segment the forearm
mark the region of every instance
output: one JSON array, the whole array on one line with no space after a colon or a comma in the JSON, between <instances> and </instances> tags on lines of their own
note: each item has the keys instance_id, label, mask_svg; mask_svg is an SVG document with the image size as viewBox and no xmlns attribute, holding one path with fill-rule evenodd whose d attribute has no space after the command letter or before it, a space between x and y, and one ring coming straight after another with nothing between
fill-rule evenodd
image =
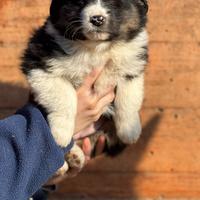
<instances>
[{"instance_id":1,"label":"forearm","mask_svg":"<svg viewBox=\"0 0 200 200\"><path fill-rule=\"evenodd\" d=\"M50 132L50 130L45 120L39 110L31 105L26 106L11 117L4 120L0 121L0 187L0 199L9 200L13 199L18 200L26 200L35 192L63 165L64 161L64 153L68 151L72 145L71 145L64 150L57 146Z\"/></svg>"}]
</instances>

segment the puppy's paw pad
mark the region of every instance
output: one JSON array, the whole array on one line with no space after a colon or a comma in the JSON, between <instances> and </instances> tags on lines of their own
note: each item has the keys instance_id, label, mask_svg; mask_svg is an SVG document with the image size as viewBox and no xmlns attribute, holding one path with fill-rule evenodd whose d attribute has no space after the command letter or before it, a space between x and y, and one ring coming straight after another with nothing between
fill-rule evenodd
<instances>
[{"instance_id":1,"label":"puppy's paw pad","mask_svg":"<svg viewBox=\"0 0 200 200\"><path fill-rule=\"evenodd\" d=\"M67 156L67 161L69 165L70 168L76 168L81 170L84 164L84 163L81 157L75 154L70 152Z\"/></svg>"},{"instance_id":2,"label":"puppy's paw pad","mask_svg":"<svg viewBox=\"0 0 200 200\"><path fill-rule=\"evenodd\" d=\"M80 171L83 167L85 162L85 157L81 149L76 145L74 145L74 146L70 152L66 155L66 160L68 163L70 168L75 168Z\"/></svg>"}]
</instances>

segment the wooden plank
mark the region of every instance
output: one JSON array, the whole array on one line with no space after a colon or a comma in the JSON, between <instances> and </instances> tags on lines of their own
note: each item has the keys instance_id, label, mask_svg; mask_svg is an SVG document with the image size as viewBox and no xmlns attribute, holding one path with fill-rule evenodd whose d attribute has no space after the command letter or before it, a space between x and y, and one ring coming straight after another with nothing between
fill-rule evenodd
<instances>
[{"instance_id":1,"label":"wooden plank","mask_svg":"<svg viewBox=\"0 0 200 200\"><path fill-rule=\"evenodd\" d=\"M143 135L137 144L129 148L121 155L114 159L101 157L91 163L85 170L89 172L121 172L146 172L150 171L159 172L185 172L198 173L200 170L200 155L197 153L200 148L200 119L199 121L200 114L200 110L184 109L186 110L172 109L161 112L154 109L144 109L142 113L143 127ZM6 116L13 110L1 110L1 114L0 117Z\"/></svg>"},{"instance_id":2,"label":"wooden plank","mask_svg":"<svg viewBox=\"0 0 200 200\"><path fill-rule=\"evenodd\" d=\"M130 147L117 158L100 157L90 163L85 170L89 172L103 173L104 172L110 173L115 172L123 173L144 172L162 172L171 173L169 172L199 173L200 169L200 154L196 153L200 150L200 109L196 110L188 109L166 109L163 111L157 111L154 109L143 109L142 114L143 128L143 132L141 137L137 144Z\"/></svg>"},{"instance_id":3,"label":"wooden plank","mask_svg":"<svg viewBox=\"0 0 200 200\"><path fill-rule=\"evenodd\" d=\"M0 81L0 108L17 108L23 106L27 101L29 93L27 89L28 88L23 87L23 85L11 84L7 84L3 83L3 85Z\"/></svg>"},{"instance_id":4,"label":"wooden plank","mask_svg":"<svg viewBox=\"0 0 200 200\"><path fill-rule=\"evenodd\" d=\"M161 70L165 69L172 70L172 67L175 68L174 71L183 71L181 70L191 71L191 69L196 68L196 71L199 64L199 56L200 46L198 43L194 42L186 43L188 42L178 42L174 43L164 42L150 42L149 49L149 54L150 56L149 63L154 66L154 68ZM184 66L182 67L184 68L180 68L180 65Z\"/></svg>"},{"instance_id":5,"label":"wooden plank","mask_svg":"<svg viewBox=\"0 0 200 200\"><path fill-rule=\"evenodd\" d=\"M149 1L150 5L149 17L149 21L148 28L150 33L150 37L152 41L169 41L174 42L179 41L186 42L190 42L194 41L199 42L200 40L200 22L198 19L200 10L199 5L199 1L194 1L188 0L184 1L162 0L153 0Z\"/></svg>"},{"instance_id":6,"label":"wooden plank","mask_svg":"<svg viewBox=\"0 0 200 200\"><path fill-rule=\"evenodd\" d=\"M112 173L84 173L80 174L77 178L68 179L60 185L59 190L53 195L59 198L64 198L64 197L73 199L73 197L90 198L97 198L101 199L106 198L125 198L150 197L159 198L157 197L174 198L200 198L200 174L180 173L125 173L121 174L117 173Z\"/></svg>"},{"instance_id":7,"label":"wooden plank","mask_svg":"<svg viewBox=\"0 0 200 200\"><path fill-rule=\"evenodd\" d=\"M196 72L191 72L183 71L179 73L172 72L168 71L161 71L155 73L155 75L152 69L151 74L146 75L146 79L145 90L146 91L145 96L144 107L149 108L157 107L166 108L185 108L183 107L199 108L200 104L199 98L200 94L200 71Z\"/></svg>"},{"instance_id":8,"label":"wooden plank","mask_svg":"<svg viewBox=\"0 0 200 200\"><path fill-rule=\"evenodd\" d=\"M62 197L77 194L81 196L100 197L132 197L136 195L152 197L163 195L166 197L187 197L199 197L199 179L198 175L199 167L199 156L197 154L199 147L199 132L195 132L199 130L199 121L200 111L195 115L191 109L184 113L182 110L170 111L165 111L160 122L157 116L161 112L149 110L149 111L143 114L143 122L148 124L146 127L145 134L137 146L131 148L123 155L114 160L107 161L100 157L96 162L96 167L93 162L77 179L69 180L62 184L61 188L58 192L58 197ZM169 145L169 143L173 141L172 137L176 139L178 145ZM194 132L189 133L187 132L188 126L192 131L192 127ZM188 122L193 122L193 124L183 127ZM166 164L164 172L160 169ZM172 116L170 119L166 119L166 115ZM147 138L151 138L153 137L149 144ZM197 133L196 140L189 140L195 137ZM3 111L6 113L11 113L10 109L9 111ZM177 132L181 127L183 131ZM159 126L166 126L163 129ZM166 125L169 127L167 131ZM171 169L172 165L175 169ZM133 163L131 160L133 157Z\"/></svg>"},{"instance_id":9,"label":"wooden plank","mask_svg":"<svg viewBox=\"0 0 200 200\"><path fill-rule=\"evenodd\" d=\"M22 16L21 20L22 20L27 17L31 18L31 15L34 19L34 16L42 17L46 16L49 12L49 9L50 1L46 0L42 1L38 0L30 1L26 0L22 1L12 0L2 0L1 2L1 6L0 13L2 16L1 20L9 19L13 20L16 19L16 16ZM36 10L37 12L37 13L35 12ZM9 14L12 13L12 15ZM17 13L16 11L17 9Z\"/></svg>"},{"instance_id":10,"label":"wooden plank","mask_svg":"<svg viewBox=\"0 0 200 200\"><path fill-rule=\"evenodd\" d=\"M149 50L150 57L150 61L147 68L147 72L149 73L156 74L156 73L161 71L165 71L176 74L182 72L199 72L199 56L200 46L195 43L151 43L150 46L150 52ZM0 70L2 70L6 67L9 68L4 70L11 70L14 68L18 68L19 64L20 64L19 59L26 45L24 43L22 47L10 46L6 46L0 47L0 53L2 60L0 67ZM3 77L2 73L0 77Z\"/></svg>"},{"instance_id":11,"label":"wooden plank","mask_svg":"<svg viewBox=\"0 0 200 200\"><path fill-rule=\"evenodd\" d=\"M3 119L10 116L15 113L16 109L0 109L0 119Z\"/></svg>"},{"instance_id":12,"label":"wooden plank","mask_svg":"<svg viewBox=\"0 0 200 200\"><path fill-rule=\"evenodd\" d=\"M17 85L22 85L23 87L27 87L27 84L26 77L24 76L19 68L20 67L10 66L6 66L1 68L0 69L0 84L3 85L3 84L10 85L19 84Z\"/></svg>"},{"instance_id":13,"label":"wooden plank","mask_svg":"<svg viewBox=\"0 0 200 200\"><path fill-rule=\"evenodd\" d=\"M70 196L66 196L63 198L59 196L58 198L56 195L52 195L54 196L49 196L48 200L84 200L82 199L89 200L117 200L121 199L126 200L199 200L199 198L189 198L185 197L177 198L167 198L162 196L158 196L154 198L150 197L137 197L121 198L117 198L113 197L107 198L108 197L101 198L97 197L93 198L87 197L78 197L74 195L72 196L74 197Z\"/></svg>"},{"instance_id":14,"label":"wooden plank","mask_svg":"<svg viewBox=\"0 0 200 200\"><path fill-rule=\"evenodd\" d=\"M162 111L158 111L154 109L146 109L142 111L143 129L143 134L138 143L129 148L121 155L115 158L99 157L98 159L94 160L86 167L85 172L90 173L120 173L151 172L164 173L179 172L198 173L200 170L200 155L197 153L200 148L200 119L199 121L200 114L200 110L184 109L186 110L173 109ZM6 110L2 109L0 112L0 118L5 117L12 113L13 109Z\"/></svg>"},{"instance_id":15,"label":"wooden plank","mask_svg":"<svg viewBox=\"0 0 200 200\"><path fill-rule=\"evenodd\" d=\"M200 23L198 19L199 9L199 1L184 1L160 0L154 1L149 1L149 29L151 40L154 41L199 41L200 29ZM20 31L23 35L27 30L31 30L30 27L36 27L43 22L44 18L48 15L49 5L50 2L47 0L42 1L42 3L37 0L33 1L8 1L8 3L4 5L4 9L0 10L1 15L0 24L3 24L5 29L8 27L11 27L11 32L17 35ZM12 27L18 29L16 32L12 32ZM6 31L0 34L6 34ZM164 15L166 17L160 17ZM19 12L14 12L17 10ZM14 36L10 38L15 38ZM12 15L9 14L12 13Z\"/></svg>"},{"instance_id":16,"label":"wooden plank","mask_svg":"<svg viewBox=\"0 0 200 200\"><path fill-rule=\"evenodd\" d=\"M197 42L192 40L188 43L183 34L178 33L179 38L171 41L172 43L166 42L166 39L162 39L150 37L151 44L150 47L150 61L147 78L146 87L146 97L144 106L147 107L166 107L186 107L192 105L194 108L199 107L198 95L199 97L199 53L200 47ZM0 54L1 56L0 77L2 81L11 83L15 82L24 83L23 78L18 70L16 68L20 65L19 57L21 56L22 50L25 46L25 42L29 35L32 28L41 24L48 12L49 1L44 1L44 5L39 1L33 1L36 3L31 3L28 1L10 1L1 9L2 17L0 20L0 26L5 30L0 33ZM196 6L197 2L190 3L190 1L186 2L158 1L150 3L150 26L160 27L164 30L162 26L158 26L157 24L160 19L160 25L167 25L169 24L172 29L172 34L177 32L177 28L176 24L170 25L171 22L176 23L182 18L179 16L187 16L186 20L195 21L198 7ZM162 37L164 33L160 30L153 30L154 34L159 32ZM181 26L188 28L185 19ZM164 11L166 15L166 18L159 17ZM169 89L170 95L163 93ZM188 85L181 83L189 81ZM173 10L177 10L177 12L170 12ZM153 19L157 19L156 24ZM17 9L19 12L13 12ZM182 33L185 30L181 28ZM191 74L187 74L188 70ZM180 90L177 92L177 87ZM14 70L12 73L10 69ZM189 31L185 31L187 34ZM157 98L158 96L163 98Z\"/></svg>"},{"instance_id":17,"label":"wooden plank","mask_svg":"<svg viewBox=\"0 0 200 200\"><path fill-rule=\"evenodd\" d=\"M161 71L166 70L174 72L189 71L199 71L199 57L200 45L194 42L192 43L177 42L177 43L155 42L151 42L149 48L149 53L150 57L149 62L149 67L147 67L154 70ZM8 66L12 66L14 67L17 63L19 66L19 59L23 51L26 47L25 43L20 44L10 43L12 44L7 43L6 39L5 38L3 44L0 44L0 55L2 59L2 61L0 67Z\"/></svg>"},{"instance_id":18,"label":"wooden plank","mask_svg":"<svg viewBox=\"0 0 200 200\"><path fill-rule=\"evenodd\" d=\"M184 71L177 72L169 69L169 71L165 70L160 70L154 73L153 66L150 66L146 75L145 94L145 99L143 107L148 108L158 108L156 107L165 108L185 108L183 107L199 108L200 106L199 95L200 97L200 71L195 70L190 72ZM8 88L11 84L11 87L15 84L21 85L26 88L27 84L24 78L18 69L9 70L0 69L1 74L0 79L1 80L0 85L7 85ZM1 88L6 86L0 86L0 91L1 91L0 95L5 99L11 99L12 101L5 100L1 101L0 99L0 107L16 105L16 98L10 98L10 95L12 95L12 91L6 89L2 90Z\"/></svg>"},{"instance_id":19,"label":"wooden plank","mask_svg":"<svg viewBox=\"0 0 200 200\"><path fill-rule=\"evenodd\" d=\"M147 68L146 75L146 84L145 88L146 92L144 104L144 107L148 108L151 107L166 107L171 108L176 107L186 107L199 108L200 104L199 98L200 94L200 81L199 58L200 46L196 45L196 43L186 43L182 44L178 43L177 44L171 43L152 43L150 46L150 62ZM19 58L21 50L17 50L13 47L8 47L6 48L0 48L0 53L2 62L0 66L0 78L1 82L5 82L7 85L17 83L24 85L26 85L26 82L19 69L19 60L17 60L17 56ZM1 102L1 106L4 106L3 102ZM1 95L7 96L7 93ZM16 102L11 102L14 104ZM186 55L190 55L189 57Z\"/></svg>"}]
</instances>

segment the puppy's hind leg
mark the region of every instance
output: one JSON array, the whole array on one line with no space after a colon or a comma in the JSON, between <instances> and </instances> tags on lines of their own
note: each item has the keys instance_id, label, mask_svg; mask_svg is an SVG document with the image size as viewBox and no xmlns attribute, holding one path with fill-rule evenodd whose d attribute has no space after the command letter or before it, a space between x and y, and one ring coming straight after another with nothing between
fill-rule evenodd
<instances>
[{"instance_id":1,"label":"puppy's hind leg","mask_svg":"<svg viewBox=\"0 0 200 200\"><path fill-rule=\"evenodd\" d=\"M117 92L115 102L115 114L114 119L116 127L117 136L121 139L122 142L126 144L130 144L136 142L138 139L141 133L141 126L139 113L143 100L144 81L143 74L138 77L134 78L131 80L125 80L119 84L117 88Z\"/></svg>"}]
</instances>

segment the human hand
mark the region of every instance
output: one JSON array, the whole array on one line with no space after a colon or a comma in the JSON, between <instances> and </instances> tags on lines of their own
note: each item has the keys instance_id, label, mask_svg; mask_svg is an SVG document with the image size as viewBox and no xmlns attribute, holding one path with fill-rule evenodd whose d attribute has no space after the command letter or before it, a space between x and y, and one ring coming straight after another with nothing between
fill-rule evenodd
<instances>
[{"instance_id":1,"label":"human hand","mask_svg":"<svg viewBox=\"0 0 200 200\"><path fill-rule=\"evenodd\" d=\"M105 107L111 103L114 99L115 97L114 88L116 87L111 85L102 95L99 95L94 91L93 86L95 82L98 78L101 73L102 69L103 68L99 68L94 70L85 78L85 79L82 86L77 90L77 97L78 101L77 108L77 112L75 126L75 133L74 138L75 140L79 139L84 138L82 144L82 149L85 155L86 161L86 163L91 159L92 147L90 140L85 136L87 136L92 133L94 133L97 128L102 124L98 121L102 114ZM104 136L100 136L95 147L95 156L100 155L103 151L105 144L105 138ZM47 184L48 185L56 184L67 178L67 174L63 176L56 176L49 180ZM99 126L96 126L98 122Z\"/></svg>"},{"instance_id":2,"label":"human hand","mask_svg":"<svg viewBox=\"0 0 200 200\"><path fill-rule=\"evenodd\" d=\"M91 158L92 151L93 151L91 143L89 138L85 138L82 143L82 147L81 147L85 155L86 161L85 163L86 165ZM97 143L95 147L95 156L96 156L100 155L103 151L105 146L105 138L104 136L100 136L98 139ZM67 174L65 175L61 175L52 177L46 184L46 186L53 185L55 185L63 181L67 178L68 178Z\"/></svg>"},{"instance_id":3,"label":"human hand","mask_svg":"<svg viewBox=\"0 0 200 200\"><path fill-rule=\"evenodd\" d=\"M105 107L111 103L114 100L115 96L114 90L115 86L110 85L104 92L103 94L99 95L94 91L93 86L95 82L101 74L102 68L98 68L94 70L85 78L85 79L82 86L77 90L77 100L78 98L77 112L75 124L75 134L76 134L81 131L82 132L93 132L91 131L95 129L94 123L98 121L102 114Z\"/></svg>"}]
</instances>

